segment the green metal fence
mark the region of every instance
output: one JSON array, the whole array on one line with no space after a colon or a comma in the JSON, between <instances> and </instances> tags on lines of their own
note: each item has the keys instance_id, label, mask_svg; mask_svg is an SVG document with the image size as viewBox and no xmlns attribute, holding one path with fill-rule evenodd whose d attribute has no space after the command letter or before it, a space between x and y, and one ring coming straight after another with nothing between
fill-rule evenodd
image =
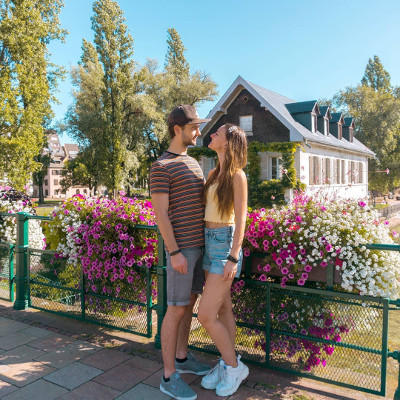
<instances>
[{"instance_id":1,"label":"green metal fence","mask_svg":"<svg viewBox=\"0 0 400 400\"><path fill-rule=\"evenodd\" d=\"M10 244L6 243L0 243L0 298L9 301L14 302L14 285L13 281L14 277L14 246Z\"/></svg>"},{"instance_id":2,"label":"green metal fence","mask_svg":"<svg viewBox=\"0 0 400 400\"><path fill-rule=\"evenodd\" d=\"M16 291L16 299L13 307L19 310L30 307L82 320L148 337L153 336L153 316L157 302L153 297L152 292L157 284L157 268L137 267L136 273L143 284L139 291L128 290L117 293L110 287L104 291L100 291L96 283L85 278L82 268L75 265L72 260L59 258L54 251L30 248L29 243L28 228L29 220L36 220L47 221L51 218L30 215L25 213L7 214L7 217L17 217L17 240L16 253L17 269L16 276L9 278L10 293L13 293L12 287L15 281ZM137 225L135 229L157 231L157 227ZM10 257L6 254L2 259L0 254L0 262ZM4 265L10 265L12 270L12 263L4 261ZM7 244L3 247L15 248ZM8 297L9 300L14 301L13 297Z\"/></svg>"},{"instance_id":3,"label":"green metal fence","mask_svg":"<svg viewBox=\"0 0 400 400\"><path fill-rule=\"evenodd\" d=\"M236 348L246 362L378 395L385 396L387 362L388 356L400 360L400 351L391 352L388 348L389 310L400 310L400 302L334 291L334 271L328 269L327 284L325 290L308 287L282 287L276 283L262 282L251 276L251 257L260 257L253 253L246 261L245 275L240 291L233 293L234 312L237 322ZM157 267L137 269L144 283L142 297L135 293L102 293L85 278L81 269L75 267L70 260L56 258L55 252L29 248L28 239L28 219L47 219L18 212L17 217L17 242L16 247L0 243L0 273L7 275L9 299L13 302L14 282L16 291L14 309L23 309L27 306L127 331L148 337L152 336L153 314L158 313L155 341L156 348L161 348L160 333L163 318L167 310L166 295L166 278L164 244L158 231L158 250L159 258ZM219 354L206 332L194 317L189 340L190 347L205 352ZM371 245L368 247L380 250L400 250L400 246L390 245ZM151 291L156 284L158 290L157 299L152 298ZM13 277L13 251L16 259L16 273ZM157 230L158 227L138 226L135 228ZM400 400L399 388L395 395L395 400ZM6 269L7 259L10 267Z\"/></svg>"}]
</instances>

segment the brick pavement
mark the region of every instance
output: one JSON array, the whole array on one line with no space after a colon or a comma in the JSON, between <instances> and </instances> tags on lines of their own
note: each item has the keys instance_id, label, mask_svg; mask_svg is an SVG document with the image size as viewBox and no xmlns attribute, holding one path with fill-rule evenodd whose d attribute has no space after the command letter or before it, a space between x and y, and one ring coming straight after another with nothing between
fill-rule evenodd
<instances>
[{"instance_id":1,"label":"brick pavement","mask_svg":"<svg viewBox=\"0 0 400 400\"><path fill-rule=\"evenodd\" d=\"M153 339L149 339L32 309L21 311L15 311L10 303L0 300L0 399L9 400L106 400L110 399L129 400L168 400L169 397L161 393L158 388L162 372L161 355L154 347ZM229 400L249 399L254 400L270 399L295 400L368 400L384 398L333 386L311 380L278 373L250 365L250 375L240 389ZM198 400L227 399L216 396L214 392L200 388L200 378L193 375L183 375L184 380L198 393ZM217 359L213 356L196 353L199 359L214 365ZM393 398L393 389L386 399Z\"/></svg>"}]
</instances>

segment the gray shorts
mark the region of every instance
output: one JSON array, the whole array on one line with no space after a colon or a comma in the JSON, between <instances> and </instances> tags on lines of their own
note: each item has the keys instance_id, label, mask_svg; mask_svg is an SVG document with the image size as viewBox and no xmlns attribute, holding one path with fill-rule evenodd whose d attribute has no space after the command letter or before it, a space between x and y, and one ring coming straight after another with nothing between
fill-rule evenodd
<instances>
[{"instance_id":1,"label":"gray shorts","mask_svg":"<svg viewBox=\"0 0 400 400\"><path fill-rule=\"evenodd\" d=\"M167 304L174 306L187 306L190 302L192 292L193 294L201 294L203 290L204 280L204 272L202 267L204 248L202 247L193 247L191 248L185 248L181 249L182 253L186 258L188 263L188 271L186 274L182 274L174 270L172 267L170 254L166 250L167 265L166 269L167 275Z\"/></svg>"}]
</instances>

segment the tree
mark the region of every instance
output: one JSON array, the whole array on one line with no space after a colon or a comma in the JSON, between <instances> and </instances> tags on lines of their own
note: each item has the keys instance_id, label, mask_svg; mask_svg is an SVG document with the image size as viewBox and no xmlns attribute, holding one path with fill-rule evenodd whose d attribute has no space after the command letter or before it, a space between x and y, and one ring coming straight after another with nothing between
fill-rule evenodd
<instances>
[{"instance_id":1,"label":"tree","mask_svg":"<svg viewBox=\"0 0 400 400\"><path fill-rule=\"evenodd\" d=\"M81 152L77 157L68 161L64 163L65 167L61 173L62 177L60 183L63 193L66 193L69 188L75 186L87 186L92 194L96 191L98 184L96 177L96 171L91 171L89 166L88 160L93 160L93 157L92 157L86 153L91 150L90 149L85 152Z\"/></svg>"},{"instance_id":2,"label":"tree","mask_svg":"<svg viewBox=\"0 0 400 400\"><path fill-rule=\"evenodd\" d=\"M44 199L43 188L44 180L47 174L48 168L51 162L51 153L42 153L38 155L33 159L41 166L39 170L34 172L32 176L33 176L33 183L38 186L38 204L44 204Z\"/></svg>"},{"instance_id":3,"label":"tree","mask_svg":"<svg viewBox=\"0 0 400 400\"><path fill-rule=\"evenodd\" d=\"M144 152L141 161L143 172L148 173L148 168L143 165L149 165L165 151L169 144L169 137L165 121L169 113L176 105L183 104L198 105L204 102L213 100L217 94L216 85L206 73L198 71L191 74L189 64L184 56L185 48L180 36L176 30L172 28L168 30L167 41L168 47L165 59L166 63L163 71L157 72L158 65L156 61L150 61L142 68L140 76L143 82L143 90L146 95L146 99L142 104L142 128L144 143Z\"/></svg>"},{"instance_id":4,"label":"tree","mask_svg":"<svg viewBox=\"0 0 400 400\"><path fill-rule=\"evenodd\" d=\"M0 176L5 175L10 183L16 188L21 190L30 179L32 172L41 170L41 164L37 159L37 155L41 152L45 137L45 127L52 115L50 102L55 100L54 96L57 80L63 73L62 69L48 61L49 54L47 47L52 40L63 40L67 31L60 28L58 16L63 5L63 0L0 0L0 108L1 112L0 123Z\"/></svg>"},{"instance_id":5,"label":"tree","mask_svg":"<svg viewBox=\"0 0 400 400\"><path fill-rule=\"evenodd\" d=\"M370 87L376 91L383 91L390 92L392 89L390 82L390 75L388 71L386 71L378 56L376 54L372 59L370 58L366 67L364 75L361 81L362 84Z\"/></svg>"},{"instance_id":6,"label":"tree","mask_svg":"<svg viewBox=\"0 0 400 400\"><path fill-rule=\"evenodd\" d=\"M369 61L361 84L353 87L348 87L335 95L332 101L333 105L346 114L356 118L356 128L355 137L372 150L376 154L376 158L369 161L369 183L370 189L384 192L400 184L400 168L398 162L400 155L400 99L390 85L390 76L376 55L373 60ZM389 174L384 172L390 170Z\"/></svg>"},{"instance_id":7,"label":"tree","mask_svg":"<svg viewBox=\"0 0 400 400\"><path fill-rule=\"evenodd\" d=\"M115 0L96 0L93 6L92 28L94 32L94 44L84 40L82 48L83 52L80 65L72 70L73 82L77 89L74 94L75 100L67 116L67 128L79 143L82 149L90 148L97 164L96 168L99 173L100 183L104 184L112 194L121 188L128 172L136 162L135 154L132 150L136 141L134 128L136 112L136 96L140 89L135 74L135 65L132 58L133 52L133 40L128 31L122 11Z\"/></svg>"}]
</instances>

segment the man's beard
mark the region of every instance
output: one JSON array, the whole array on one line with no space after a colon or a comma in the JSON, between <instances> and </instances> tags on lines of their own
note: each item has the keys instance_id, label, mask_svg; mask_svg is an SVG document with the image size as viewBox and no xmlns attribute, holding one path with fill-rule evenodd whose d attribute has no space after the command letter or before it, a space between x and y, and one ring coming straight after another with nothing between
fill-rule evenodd
<instances>
[{"instance_id":1,"label":"man's beard","mask_svg":"<svg viewBox=\"0 0 400 400\"><path fill-rule=\"evenodd\" d=\"M183 133L182 135L182 139L183 145L188 146L189 146L193 145L193 141L195 141L195 139L192 139L187 136Z\"/></svg>"}]
</instances>

